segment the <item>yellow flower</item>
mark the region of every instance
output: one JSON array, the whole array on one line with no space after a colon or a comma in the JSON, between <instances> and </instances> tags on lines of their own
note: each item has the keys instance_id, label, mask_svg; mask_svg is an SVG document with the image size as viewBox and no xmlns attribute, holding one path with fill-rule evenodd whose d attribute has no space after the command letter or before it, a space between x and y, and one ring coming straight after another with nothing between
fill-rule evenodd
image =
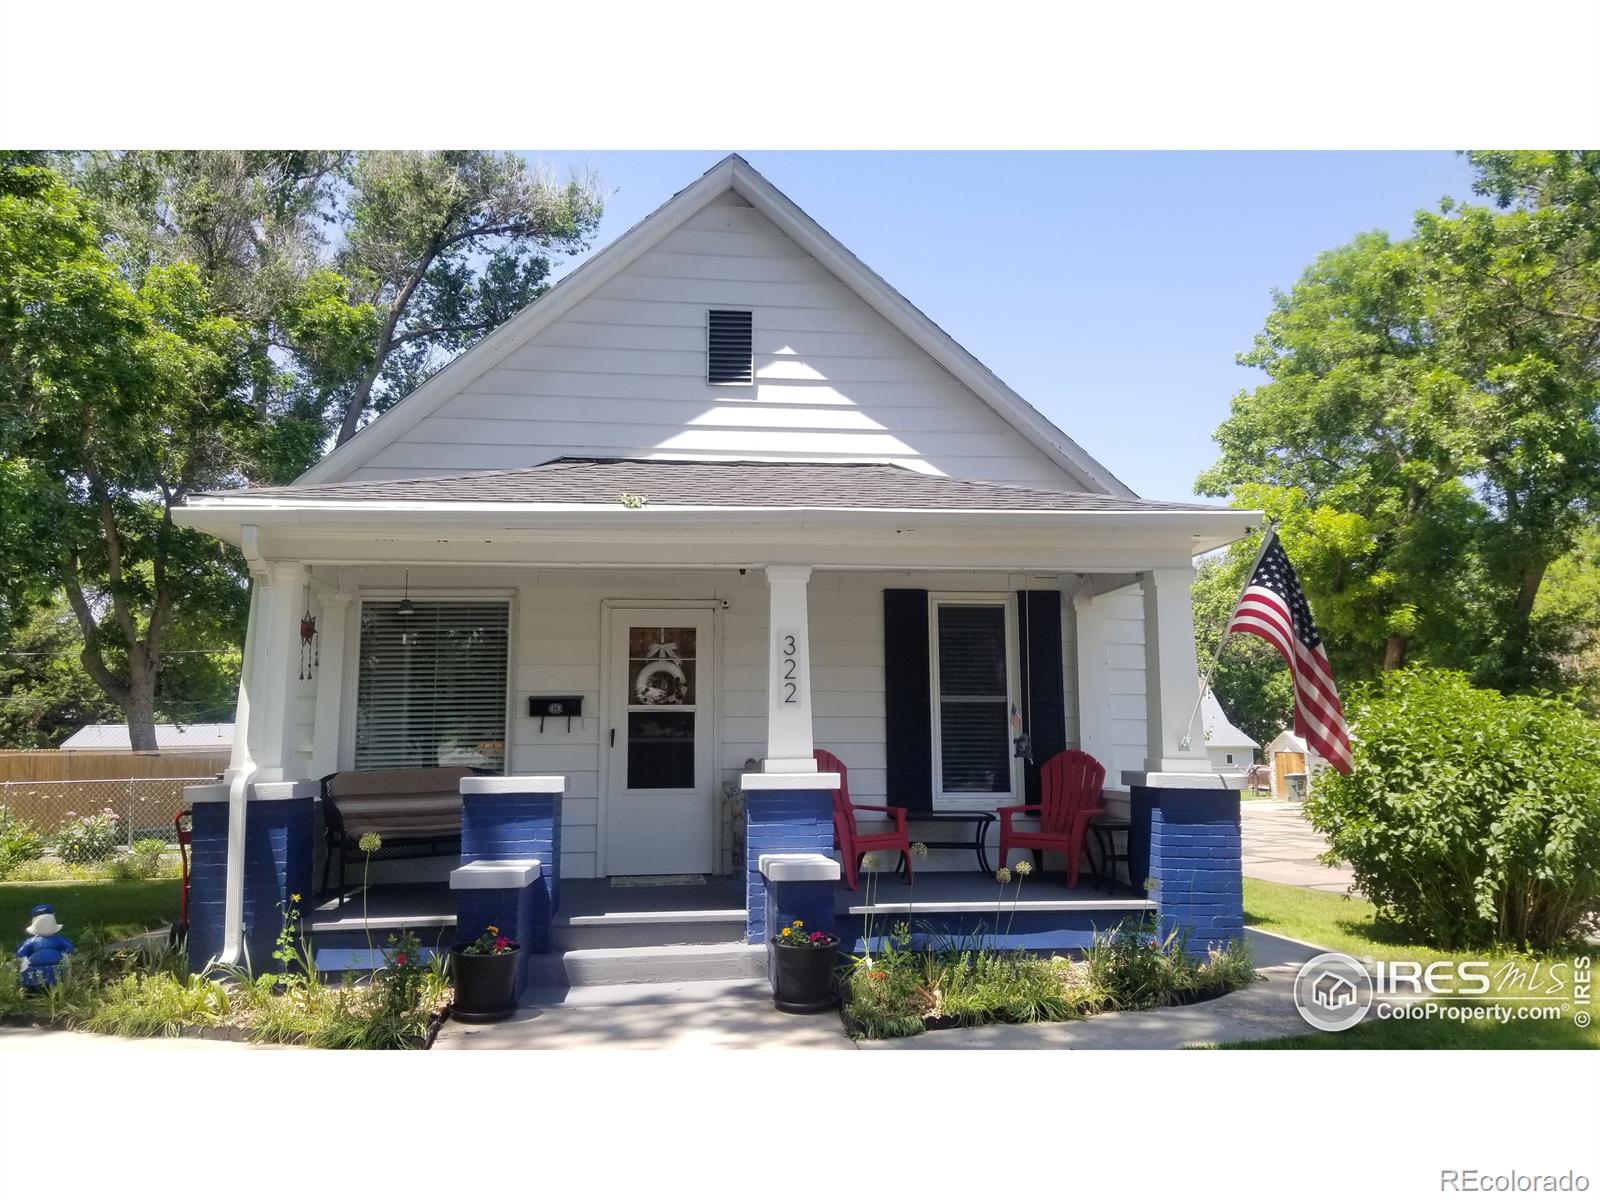
<instances>
[{"instance_id":1,"label":"yellow flower","mask_svg":"<svg viewBox=\"0 0 1600 1200\"><path fill-rule=\"evenodd\" d=\"M302 898L300 893L293 893L290 898L292 902L300 902Z\"/></svg>"},{"instance_id":2,"label":"yellow flower","mask_svg":"<svg viewBox=\"0 0 1600 1200\"><path fill-rule=\"evenodd\" d=\"M804 921L797 919L793 921L793 928L799 929L804 927Z\"/></svg>"},{"instance_id":3,"label":"yellow flower","mask_svg":"<svg viewBox=\"0 0 1600 1200\"><path fill-rule=\"evenodd\" d=\"M999 883L1003 884L1010 883L1012 876L1011 872L1007 867L1002 867L996 873L996 878Z\"/></svg>"},{"instance_id":4,"label":"yellow flower","mask_svg":"<svg viewBox=\"0 0 1600 1200\"><path fill-rule=\"evenodd\" d=\"M490 924L485 927L487 932L493 935L498 935L500 931L498 926Z\"/></svg>"},{"instance_id":5,"label":"yellow flower","mask_svg":"<svg viewBox=\"0 0 1600 1200\"><path fill-rule=\"evenodd\" d=\"M1033 868L1031 861L1025 859L1018 864L1015 873L1022 876L1026 876L1032 873Z\"/></svg>"}]
</instances>

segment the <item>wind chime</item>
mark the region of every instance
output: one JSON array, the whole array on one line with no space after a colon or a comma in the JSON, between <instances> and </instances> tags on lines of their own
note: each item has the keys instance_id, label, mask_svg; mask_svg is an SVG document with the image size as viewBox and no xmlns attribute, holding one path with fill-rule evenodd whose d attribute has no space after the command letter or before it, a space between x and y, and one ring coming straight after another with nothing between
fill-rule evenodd
<instances>
[{"instance_id":1,"label":"wind chime","mask_svg":"<svg viewBox=\"0 0 1600 1200\"><path fill-rule=\"evenodd\" d=\"M1031 632L1031 595L1027 587L1027 578L1024 573L1019 591L1023 619L1022 690L1023 709L1014 703L1011 707L1011 724L1014 731L1013 744L1013 756L1032 766L1034 760L1033 745L1028 725L1031 721L1030 661L1033 651Z\"/></svg>"},{"instance_id":2,"label":"wind chime","mask_svg":"<svg viewBox=\"0 0 1600 1200\"><path fill-rule=\"evenodd\" d=\"M310 610L310 590L308 585L305 590L305 608L300 624L301 660L299 678L303 680L314 679L316 671L320 664L320 641L315 618Z\"/></svg>"}]
</instances>

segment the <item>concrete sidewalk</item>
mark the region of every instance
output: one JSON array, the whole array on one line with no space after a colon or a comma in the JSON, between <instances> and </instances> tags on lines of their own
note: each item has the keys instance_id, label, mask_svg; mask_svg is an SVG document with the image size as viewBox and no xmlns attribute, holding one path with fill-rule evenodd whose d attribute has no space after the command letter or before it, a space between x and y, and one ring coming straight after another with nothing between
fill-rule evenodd
<instances>
[{"instance_id":1,"label":"concrete sidewalk","mask_svg":"<svg viewBox=\"0 0 1600 1200\"><path fill-rule=\"evenodd\" d=\"M1324 866L1317 857L1328 849L1326 839L1313 828L1303 815L1298 801L1246 800L1241 803L1241 825L1243 874L1248 877L1342 894L1348 891L1354 881L1349 868Z\"/></svg>"}]
</instances>

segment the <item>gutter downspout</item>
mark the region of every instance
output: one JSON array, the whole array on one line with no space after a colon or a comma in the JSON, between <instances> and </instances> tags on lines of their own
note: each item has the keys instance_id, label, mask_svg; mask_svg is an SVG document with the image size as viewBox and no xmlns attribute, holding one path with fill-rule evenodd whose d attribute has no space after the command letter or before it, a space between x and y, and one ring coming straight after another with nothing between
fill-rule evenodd
<instances>
[{"instance_id":1,"label":"gutter downspout","mask_svg":"<svg viewBox=\"0 0 1600 1200\"><path fill-rule=\"evenodd\" d=\"M262 643L257 621L261 614L260 587L267 580L269 563L260 554L258 528L254 525L244 525L241 530L241 549L251 576L251 592L247 630L241 665L241 683L235 720L243 735L235 741L228 800L229 808L225 879L223 944L218 960L222 965L236 965L240 961L243 943L244 854L248 795L258 770L251 751L251 690L258 681L257 653Z\"/></svg>"}]
</instances>

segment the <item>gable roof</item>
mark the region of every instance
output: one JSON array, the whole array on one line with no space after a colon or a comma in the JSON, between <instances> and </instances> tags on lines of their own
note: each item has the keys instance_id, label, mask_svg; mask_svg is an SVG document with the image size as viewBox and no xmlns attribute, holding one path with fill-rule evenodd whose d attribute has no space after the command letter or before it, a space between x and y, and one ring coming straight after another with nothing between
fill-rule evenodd
<instances>
[{"instance_id":1,"label":"gable roof","mask_svg":"<svg viewBox=\"0 0 1600 1200\"><path fill-rule=\"evenodd\" d=\"M880 463L705 461L653 459L608 459L564 457L533 467L394 480L371 479L194 494L193 502L347 506L373 503L438 506L473 504L618 508L623 495L640 497L649 508L893 510L995 512L1234 513L1219 506L956 479Z\"/></svg>"},{"instance_id":2,"label":"gable roof","mask_svg":"<svg viewBox=\"0 0 1600 1200\"><path fill-rule=\"evenodd\" d=\"M730 190L739 195L896 329L965 386L1053 463L1102 494L1133 498L1132 490L1001 380L738 155L730 155L562 279L541 297L473 346L303 474L296 483L306 485L340 481L438 409L455 394L629 266L696 213Z\"/></svg>"}]
</instances>

